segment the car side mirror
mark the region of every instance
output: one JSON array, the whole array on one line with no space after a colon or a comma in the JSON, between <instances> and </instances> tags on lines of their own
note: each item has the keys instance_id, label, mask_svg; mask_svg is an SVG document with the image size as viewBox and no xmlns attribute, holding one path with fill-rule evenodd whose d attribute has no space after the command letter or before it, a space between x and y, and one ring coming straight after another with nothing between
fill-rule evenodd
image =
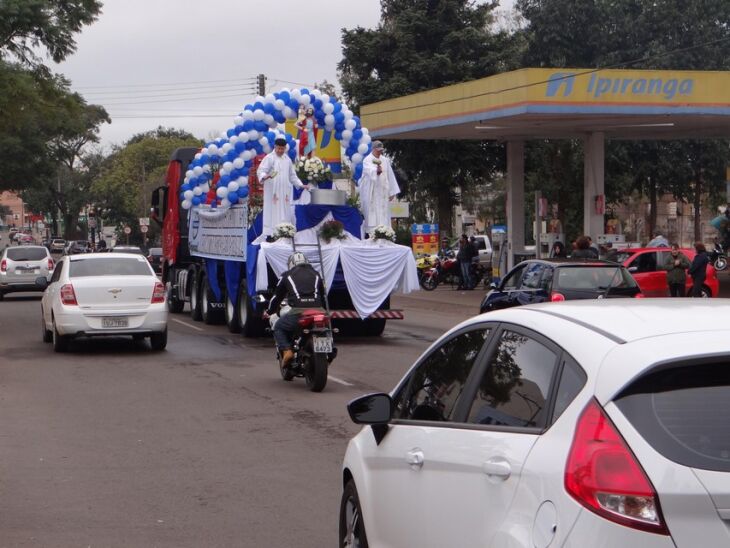
<instances>
[{"instance_id":1,"label":"car side mirror","mask_svg":"<svg viewBox=\"0 0 730 548\"><path fill-rule=\"evenodd\" d=\"M393 403L391 398L388 394L382 393L373 393L355 399L348 403L347 408L352 421L357 424L386 424L392 419Z\"/></svg>"},{"instance_id":2,"label":"car side mirror","mask_svg":"<svg viewBox=\"0 0 730 548\"><path fill-rule=\"evenodd\" d=\"M631 266L627 268L630 273L635 273L639 271L639 268L636 266Z\"/></svg>"},{"instance_id":3,"label":"car side mirror","mask_svg":"<svg viewBox=\"0 0 730 548\"><path fill-rule=\"evenodd\" d=\"M48 281L46 277L42 276L38 277L37 277L35 281L35 285L44 290L48 287Z\"/></svg>"}]
</instances>

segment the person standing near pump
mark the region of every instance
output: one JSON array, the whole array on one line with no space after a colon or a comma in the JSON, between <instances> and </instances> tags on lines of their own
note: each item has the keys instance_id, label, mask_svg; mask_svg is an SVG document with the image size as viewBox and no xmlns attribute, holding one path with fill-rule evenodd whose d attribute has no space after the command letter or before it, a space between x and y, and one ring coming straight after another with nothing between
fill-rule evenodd
<instances>
[{"instance_id":1,"label":"person standing near pump","mask_svg":"<svg viewBox=\"0 0 730 548\"><path fill-rule=\"evenodd\" d=\"M680 252L678 244L674 243L671 246L671 251L662 268L667 271L667 281L669 288L671 297L684 297L686 289L686 271L690 266L689 261L685 255Z\"/></svg>"},{"instance_id":2,"label":"person standing near pump","mask_svg":"<svg viewBox=\"0 0 730 548\"><path fill-rule=\"evenodd\" d=\"M392 166L390 159L383 154L384 147L382 142L377 140L372 142L372 152L363 161L363 172L358 184L364 219L365 232L369 233L376 227L381 225L391 227L391 221L389 201L393 200L400 191Z\"/></svg>"},{"instance_id":3,"label":"person standing near pump","mask_svg":"<svg viewBox=\"0 0 730 548\"><path fill-rule=\"evenodd\" d=\"M693 282L692 291L692 297L702 297L702 287L706 278L706 269L709 262L709 258L706 252L706 248L702 242L696 242L694 246L695 248L696 254L689 268L688 272L692 278Z\"/></svg>"},{"instance_id":4,"label":"person standing near pump","mask_svg":"<svg viewBox=\"0 0 730 548\"><path fill-rule=\"evenodd\" d=\"M257 171L259 182L264 186L263 211L263 235L268 236L272 235L276 225L284 222L293 223L293 212L292 208L293 196L293 187L302 188L309 190L309 185L302 183L297 176L292 162L286 153L287 141L283 138L276 138L274 145L274 151L268 154L261 163Z\"/></svg>"},{"instance_id":5,"label":"person standing near pump","mask_svg":"<svg viewBox=\"0 0 730 548\"><path fill-rule=\"evenodd\" d=\"M457 260L459 261L461 272L461 284L458 289L470 290L473 289L473 285L470 271L471 267L472 259L475 253L475 249L465 234L462 235L459 241L459 249L457 255Z\"/></svg>"}]
</instances>

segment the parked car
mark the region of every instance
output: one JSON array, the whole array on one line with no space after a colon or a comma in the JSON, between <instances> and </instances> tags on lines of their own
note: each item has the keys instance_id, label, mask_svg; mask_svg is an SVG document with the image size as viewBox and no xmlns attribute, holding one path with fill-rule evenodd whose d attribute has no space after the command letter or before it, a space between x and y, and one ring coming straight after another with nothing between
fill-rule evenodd
<instances>
[{"instance_id":1,"label":"parked car","mask_svg":"<svg viewBox=\"0 0 730 548\"><path fill-rule=\"evenodd\" d=\"M149 337L153 350L163 350L167 343L167 310L165 302L165 290L145 258L134 254L93 254L65 255L59 262L49 282L44 284L45 278L37 278L38 285L46 290L41 301L42 323L43 342L53 342L54 351L65 352L71 339L83 337L130 335L136 340Z\"/></svg>"},{"instance_id":2,"label":"parked car","mask_svg":"<svg viewBox=\"0 0 730 548\"><path fill-rule=\"evenodd\" d=\"M68 243L65 250L65 254L68 255L81 254L89 252L89 242L85 240L75 240Z\"/></svg>"},{"instance_id":3,"label":"parked car","mask_svg":"<svg viewBox=\"0 0 730 548\"><path fill-rule=\"evenodd\" d=\"M22 233L18 233L15 238L16 244L25 246L29 245L36 245L37 243L33 236L29 234Z\"/></svg>"},{"instance_id":4,"label":"parked car","mask_svg":"<svg viewBox=\"0 0 730 548\"><path fill-rule=\"evenodd\" d=\"M550 301L563 301L568 300L637 297L643 296L638 285L624 267L610 261L551 258L553 259L536 259L524 261L513 268L498 285L494 286L484 298L480 306L480 312L487 312L503 308Z\"/></svg>"},{"instance_id":5,"label":"parked car","mask_svg":"<svg viewBox=\"0 0 730 548\"><path fill-rule=\"evenodd\" d=\"M473 236L478 252L478 262L487 266L491 265L492 259L492 249L491 242L488 235L482 234L476 234L469 237L471 239ZM458 239L450 245L450 250L453 252L454 256L458 253L459 247L459 241Z\"/></svg>"},{"instance_id":6,"label":"parked car","mask_svg":"<svg viewBox=\"0 0 730 548\"><path fill-rule=\"evenodd\" d=\"M162 248L154 247L149 249L147 256L147 258L156 273L161 274L162 272L162 266L164 258Z\"/></svg>"},{"instance_id":7,"label":"parked car","mask_svg":"<svg viewBox=\"0 0 730 548\"><path fill-rule=\"evenodd\" d=\"M63 252L66 245L66 240L61 238L52 238L50 244L50 251L58 253Z\"/></svg>"},{"instance_id":8,"label":"parked car","mask_svg":"<svg viewBox=\"0 0 730 548\"><path fill-rule=\"evenodd\" d=\"M670 295L666 279L667 270L660 269L669 256L672 249L664 247L657 248L633 248L619 250L616 256L616 261L624 265L635 279L645 297L666 297ZM706 269L706 280L702 289L703 297L717 297L719 293L719 281L714 267L709 263ZM694 249L686 248L681 248L680 252L686 256L691 263L697 253ZM686 284L687 296L691 296L692 280L688 274Z\"/></svg>"},{"instance_id":9,"label":"parked car","mask_svg":"<svg viewBox=\"0 0 730 548\"><path fill-rule=\"evenodd\" d=\"M7 247L0 256L0 301L4 298L5 294L14 292L37 291L43 290L35 284L37 278L42 276L48 278L54 269L54 262L48 250L42 246L28 246Z\"/></svg>"},{"instance_id":10,"label":"parked car","mask_svg":"<svg viewBox=\"0 0 730 548\"><path fill-rule=\"evenodd\" d=\"M497 311L467 320L440 338L419 358L392 392L372 394L353 400L347 407L353 422L366 425L347 445L341 476L343 490L339 518L339 546L514 546L613 546L667 548L721 547L730 545L727 511L730 498L730 456L725 418L730 411L730 330L717 320L730 315L730 306L723 299L694 301L628 299L543 304Z\"/></svg>"},{"instance_id":11,"label":"parked car","mask_svg":"<svg viewBox=\"0 0 730 548\"><path fill-rule=\"evenodd\" d=\"M136 246L119 245L112 248L111 251L115 253L132 253L141 255L145 256L144 251L140 247Z\"/></svg>"}]
</instances>

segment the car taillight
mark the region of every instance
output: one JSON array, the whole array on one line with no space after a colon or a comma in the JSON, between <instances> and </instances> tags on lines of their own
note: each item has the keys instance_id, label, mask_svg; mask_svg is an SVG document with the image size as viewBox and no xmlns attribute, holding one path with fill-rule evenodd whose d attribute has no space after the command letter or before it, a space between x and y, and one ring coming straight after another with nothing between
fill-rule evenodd
<instances>
[{"instance_id":1,"label":"car taillight","mask_svg":"<svg viewBox=\"0 0 730 548\"><path fill-rule=\"evenodd\" d=\"M5 272L7 271L7 260L3 259L0 263L0 271Z\"/></svg>"},{"instance_id":2,"label":"car taillight","mask_svg":"<svg viewBox=\"0 0 730 548\"><path fill-rule=\"evenodd\" d=\"M645 298L645 295L641 292L640 292L636 294L635 293L634 298Z\"/></svg>"},{"instance_id":3,"label":"car taillight","mask_svg":"<svg viewBox=\"0 0 730 548\"><path fill-rule=\"evenodd\" d=\"M151 304L161 303L165 303L165 286L160 282L156 282L153 292L151 300Z\"/></svg>"},{"instance_id":4,"label":"car taillight","mask_svg":"<svg viewBox=\"0 0 730 548\"><path fill-rule=\"evenodd\" d=\"M614 425L594 398L583 411L577 422L574 438L566 464L564 479L566 491L585 507L606 519L628 527L664 535L670 534L662 517L658 497L650 481L634 455Z\"/></svg>"},{"instance_id":5,"label":"car taillight","mask_svg":"<svg viewBox=\"0 0 730 548\"><path fill-rule=\"evenodd\" d=\"M51 271L54 269L54 263L53 259L49 258L48 261L48 270Z\"/></svg>"},{"instance_id":6,"label":"car taillight","mask_svg":"<svg viewBox=\"0 0 730 548\"><path fill-rule=\"evenodd\" d=\"M553 302L561 302L566 300L564 295L558 292L552 292L550 296L550 301Z\"/></svg>"},{"instance_id":7,"label":"car taillight","mask_svg":"<svg viewBox=\"0 0 730 548\"><path fill-rule=\"evenodd\" d=\"M66 284L61 287L60 291L60 295L62 304L69 305L78 305L73 286L70 284Z\"/></svg>"}]
</instances>

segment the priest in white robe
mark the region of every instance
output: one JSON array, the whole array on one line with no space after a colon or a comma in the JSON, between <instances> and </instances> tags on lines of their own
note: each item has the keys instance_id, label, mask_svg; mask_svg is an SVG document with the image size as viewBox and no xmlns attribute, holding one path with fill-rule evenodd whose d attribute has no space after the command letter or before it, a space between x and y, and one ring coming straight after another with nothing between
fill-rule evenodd
<instances>
[{"instance_id":1,"label":"priest in white robe","mask_svg":"<svg viewBox=\"0 0 730 548\"><path fill-rule=\"evenodd\" d=\"M273 235L275 225L286 222L294 225L293 194L293 187L309 189L309 185L303 184L296 174L292 161L286 154L286 139L278 138L275 142L274 151L268 154L262 161L257 171L259 182L264 186L263 209L263 236Z\"/></svg>"},{"instance_id":2,"label":"priest in white robe","mask_svg":"<svg viewBox=\"0 0 730 548\"><path fill-rule=\"evenodd\" d=\"M394 174L391 161L383 153L383 143L379 141L373 141L372 152L363 160L363 172L358 185L364 219L364 231L369 234L376 226L382 225L391 227L390 207L389 202L393 200L400 190Z\"/></svg>"}]
</instances>

